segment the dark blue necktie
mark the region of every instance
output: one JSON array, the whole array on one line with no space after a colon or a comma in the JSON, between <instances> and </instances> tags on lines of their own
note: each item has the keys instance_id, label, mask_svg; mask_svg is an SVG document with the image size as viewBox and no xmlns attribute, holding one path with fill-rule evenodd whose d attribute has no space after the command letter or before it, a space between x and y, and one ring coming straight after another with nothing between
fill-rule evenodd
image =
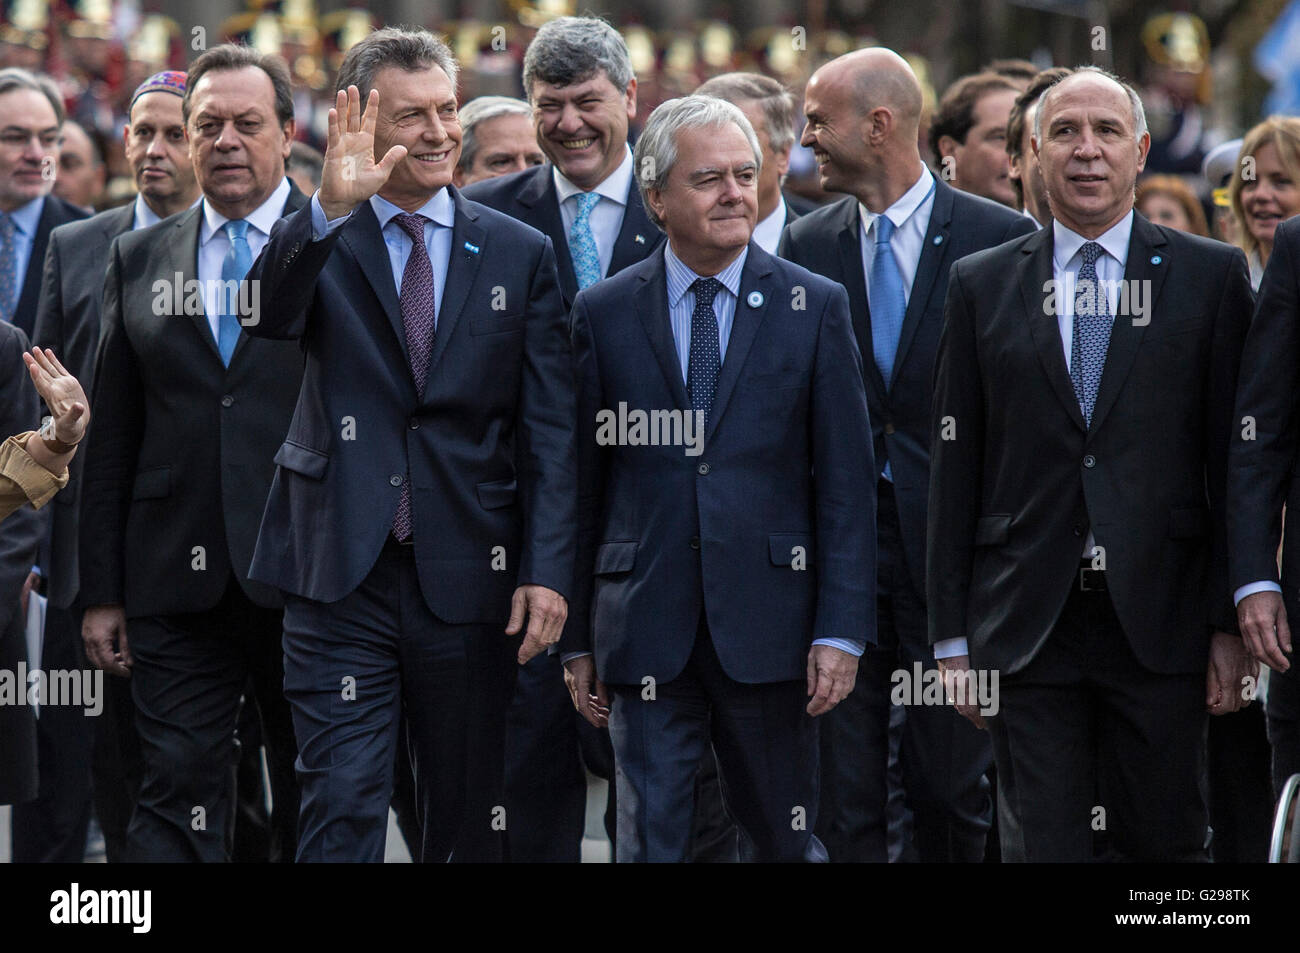
<instances>
[{"instance_id":1,"label":"dark blue necktie","mask_svg":"<svg viewBox=\"0 0 1300 953\"><path fill-rule=\"evenodd\" d=\"M699 278L691 285L696 298L691 320L691 335L688 360L687 387L693 410L703 412L703 423L707 428L720 369L720 353L718 320L713 308L713 301L724 285L715 278Z\"/></svg>"},{"instance_id":2,"label":"dark blue necktie","mask_svg":"<svg viewBox=\"0 0 1300 953\"><path fill-rule=\"evenodd\" d=\"M1098 281L1095 264L1105 251L1097 242L1087 242L1081 247L1082 265L1078 271L1074 305L1074 317L1071 354L1070 378L1086 424L1090 426L1103 370L1112 326L1107 297Z\"/></svg>"}]
</instances>

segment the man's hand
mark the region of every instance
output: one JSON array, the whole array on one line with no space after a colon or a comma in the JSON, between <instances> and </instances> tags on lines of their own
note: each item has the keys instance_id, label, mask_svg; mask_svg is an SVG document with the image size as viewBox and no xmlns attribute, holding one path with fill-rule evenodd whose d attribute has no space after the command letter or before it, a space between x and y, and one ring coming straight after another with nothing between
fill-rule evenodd
<instances>
[{"instance_id":1,"label":"man's hand","mask_svg":"<svg viewBox=\"0 0 1300 953\"><path fill-rule=\"evenodd\" d=\"M810 715L815 717L828 712L850 694L855 684L859 662L857 657L828 645L812 645L808 656L807 671L807 693L811 698L806 710Z\"/></svg>"},{"instance_id":2,"label":"man's hand","mask_svg":"<svg viewBox=\"0 0 1300 953\"><path fill-rule=\"evenodd\" d=\"M507 635L516 635L521 631L526 615L528 620L527 632L518 654L518 663L522 665L544 650L558 642L567 618L567 600L557 592L539 585L524 585L517 588L512 598L512 612L505 631Z\"/></svg>"},{"instance_id":3,"label":"man's hand","mask_svg":"<svg viewBox=\"0 0 1300 953\"><path fill-rule=\"evenodd\" d=\"M596 677L594 656L589 654L572 658L564 664L566 684L576 709L589 723L598 728L608 727L609 705L608 694L605 685ZM594 683L595 693L591 694Z\"/></svg>"},{"instance_id":4,"label":"man's hand","mask_svg":"<svg viewBox=\"0 0 1300 953\"><path fill-rule=\"evenodd\" d=\"M133 664L128 645L125 614L122 605L103 605L87 609L83 616L82 635L87 658L98 668L120 677L130 677L130 668Z\"/></svg>"},{"instance_id":5,"label":"man's hand","mask_svg":"<svg viewBox=\"0 0 1300 953\"><path fill-rule=\"evenodd\" d=\"M980 710L977 698L967 697L972 694L967 688L975 683L963 675L970 670L970 662L968 654L936 660L942 676L946 702L955 706L959 714L964 717L981 730L987 730L987 726Z\"/></svg>"},{"instance_id":6,"label":"man's hand","mask_svg":"<svg viewBox=\"0 0 1300 953\"><path fill-rule=\"evenodd\" d=\"M24 353L23 357L37 391L45 403L54 419L55 438L66 444L76 444L83 438L90 419L87 398L79 381L64 368L50 349L43 350L33 347L30 353Z\"/></svg>"},{"instance_id":7,"label":"man's hand","mask_svg":"<svg viewBox=\"0 0 1300 953\"><path fill-rule=\"evenodd\" d=\"M1292 640L1286 612L1281 594L1273 591L1260 591L1245 597L1237 606L1238 621L1243 641L1251 656L1278 672L1286 672L1291 666L1284 654L1292 652Z\"/></svg>"},{"instance_id":8,"label":"man's hand","mask_svg":"<svg viewBox=\"0 0 1300 953\"><path fill-rule=\"evenodd\" d=\"M360 105L359 92L355 86L349 86L346 91L338 90L335 107L329 110L327 147L323 165L319 199L328 222L346 216L358 205L377 193L388 180L396 164L408 155L405 145L393 145L379 162L375 162L374 143L380 96L378 89L372 89L363 116Z\"/></svg>"},{"instance_id":9,"label":"man's hand","mask_svg":"<svg viewBox=\"0 0 1300 953\"><path fill-rule=\"evenodd\" d=\"M1259 675L1259 664L1247 650L1242 638L1224 632L1216 632L1212 635L1206 682L1206 709L1212 715L1221 715L1237 711L1249 705L1253 697L1247 698L1244 691L1248 678L1252 680L1249 684L1256 685Z\"/></svg>"},{"instance_id":10,"label":"man's hand","mask_svg":"<svg viewBox=\"0 0 1300 953\"><path fill-rule=\"evenodd\" d=\"M39 585L40 577L36 572L30 572L21 589L20 604L20 608L25 626L28 609L29 594Z\"/></svg>"}]
</instances>

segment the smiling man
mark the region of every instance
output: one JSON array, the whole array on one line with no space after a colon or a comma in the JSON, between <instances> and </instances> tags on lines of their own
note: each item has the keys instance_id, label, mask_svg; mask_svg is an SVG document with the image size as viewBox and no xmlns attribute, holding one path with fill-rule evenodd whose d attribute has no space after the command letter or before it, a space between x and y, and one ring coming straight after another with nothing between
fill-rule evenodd
<instances>
[{"instance_id":1,"label":"smiling man","mask_svg":"<svg viewBox=\"0 0 1300 953\"><path fill-rule=\"evenodd\" d=\"M1138 862L1204 860L1206 813L1200 785L1206 714L1225 714L1248 703L1246 676L1256 674L1238 634L1227 570L1225 483L1236 379L1252 301L1244 255L1230 246L1151 224L1134 212L1134 187L1151 143L1141 102L1132 88L1097 68L1083 66L1050 87L1038 104L1032 144L1041 166L1054 223L1034 234L963 259L952 269L935 374L927 575L929 634L953 695L956 675L974 668L1000 673L1000 708L987 722L1000 777L1012 778L1021 844L1003 827L1003 850L1029 861L1089 862L1101 808L1112 853ZM1096 293L1100 282L1123 280L1139 294L1116 297ZM980 713L957 697L958 711L982 727Z\"/></svg>"}]
</instances>

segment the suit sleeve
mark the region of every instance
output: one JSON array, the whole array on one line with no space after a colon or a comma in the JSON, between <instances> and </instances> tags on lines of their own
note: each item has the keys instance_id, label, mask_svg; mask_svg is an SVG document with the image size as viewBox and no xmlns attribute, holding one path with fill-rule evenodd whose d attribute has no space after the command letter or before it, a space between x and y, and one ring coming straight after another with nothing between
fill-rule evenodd
<instances>
[{"instance_id":1,"label":"suit sleeve","mask_svg":"<svg viewBox=\"0 0 1300 953\"><path fill-rule=\"evenodd\" d=\"M0 528L0 637L7 631L19 604L21 589L37 557L38 548L48 529L48 509L39 512L25 505L7 517ZM40 400L30 380L30 375L22 359L28 341L21 329L11 328L0 344L0 436L6 437L37 428L40 416Z\"/></svg>"},{"instance_id":2,"label":"suit sleeve","mask_svg":"<svg viewBox=\"0 0 1300 953\"><path fill-rule=\"evenodd\" d=\"M79 553L82 602L88 607L124 603L124 555L126 528L136 467L144 429L143 383L136 355L127 336L123 316L123 268L119 241L115 241L109 253L109 265L103 292L102 337L97 351L91 407L94 425L89 429L82 483Z\"/></svg>"},{"instance_id":3,"label":"suit sleeve","mask_svg":"<svg viewBox=\"0 0 1300 953\"><path fill-rule=\"evenodd\" d=\"M1037 230L1034 225L1029 219L1022 215L1018 215L1008 226L999 243L1004 243L1026 235L1031 234Z\"/></svg>"},{"instance_id":4,"label":"suit sleeve","mask_svg":"<svg viewBox=\"0 0 1300 953\"><path fill-rule=\"evenodd\" d=\"M523 552L520 559L519 584L537 584L571 596L576 542L577 476L573 371L568 317L559 288L554 251L549 238L545 238L533 266L525 324L523 368L518 413L519 453L517 457L524 519Z\"/></svg>"},{"instance_id":5,"label":"suit sleeve","mask_svg":"<svg viewBox=\"0 0 1300 953\"><path fill-rule=\"evenodd\" d=\"M1282 510L1300 449L1300 295L1296 229L1281 227L1261 285L1259 298L1245 341L1230 432L1226 480L1230 591L1257 581L1278 582L1277 553L1282 531ZM1221 304L1218 321L1226 320ZM1234 260L1234 271L1245 263Z\"/></svg>"},{"instance_id":6,"label":"suit sleeve","mask_svg":"<svg viewBox=\"0 0 1300 953\"><path fill-rule=\"evenodd\" d=\"M813 639L845 639L876 644L876 512L874 451L859 349L851 324L847 291L836 285L829 295L820 325L813 374L810 429L815 487L815 527L818 595Z\"/></svg>"},{"instance_id":7,"label":"suit sleeve","mask_svg":"<svg viewBox=\"0 0 1300 953\"><path fill-rule=\"evenodd\" d=\"M258 321L244 324L244 331L254 337L284 340L300 339L306 333L308 317L315 297L317 280L343 230L337 227L319 240L313 240L312 202L308 202L291 215L276 222L267 243L247 274L245 281L254 283L257 290L251 299L258 303Z\"/></svg>"},{"instance_id":8,"label":"suit sleeve","mask_svg":"<svg viewBox=\"0 0 1300 953\"><path fill-rule=\"evenodd\" d=\"M937 353L933 405L927 536L926 591L928 606L929 644L969 636L966 617L974 548L974 531L981 499L984 444L984 408L974 320L963 286L963 270L959 261L952 268L944 311L945 318Z\"/></svg>"}]
</instances>

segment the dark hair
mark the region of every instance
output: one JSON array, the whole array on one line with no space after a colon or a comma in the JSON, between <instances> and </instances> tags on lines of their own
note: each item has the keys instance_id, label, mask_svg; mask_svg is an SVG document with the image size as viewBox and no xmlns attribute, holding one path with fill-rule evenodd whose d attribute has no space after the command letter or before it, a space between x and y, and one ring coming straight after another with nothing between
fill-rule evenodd
<instances>
[{"instance_id":1,"label":"dark hair","mask_svg":"<svg viewBox=\"0 0 1300 953\"><path fill-rule=\"evenodd\" d=\"M694 95L709 95L724 99L735 104L751 100L759 103L763 112L767 134L773 151L780 152L792 146L795 140L795 101L790 91L777 80L759 73L733 72L712 77L695 90Z\"/></svg>"},{"instance_id":2,"label":"dark hair","mask_svg":"<svg viewBox=\"0 0 1300 953\"><path fill-rule=\"evenodd\" d=\"M1040 72L1039 68L1029 60L1017 58L994 59L979 71L996 74L1016 82L1031 82Z\"/></svg>"},{"instance_id":3,"label":"dark hair","mask_svg":"<svg viewBox=\"0 0 1300 953\"><path fill-rule=\"evenodd\" d=\"M282 126L294 119L294 108L290 73L281 57L264 54L247 45L228 43L215 47L199 56L189 68L185 92L182 101L183 120L188 125L194 91L205 73L237 70L249 67L261 69L270 78L274 91L276 116Z\"/></svg>"},{"instance_id":4,"label":"dark hair","mask_svg":"<svg viewBox=\"0 0 1300 953\"><path fill-rule=\"evenodd\" d=\"M1022 157L1022 143L1027 122L1030 112L1044 92L1059 80L1070 74L1070 69L1066 67L1052 67L1037 73L1031 80L1028 87L1016 100L1009 115L1007 137L1005 146L1009 159L1016 160ZM1017 178L1012 178L1011 183L1020 207L1024 206L1023 182Z\"/></svg>"},{"instance_id":5,"label":"dark hair","mask_svg":"<svg viewBox=\"0 0 1300 953\"><path fill-rule=\"evenodd\" d=\"M532 101L534 83L539 80L552 86L564 87L583 82L602 72L619 93L625 93L630 82L635 78L626 44L621 35L607 22L598 17L557 17L543 25L530 43L525 53L522 79L526 96Z\"/></svg>"},{"instance_id":6,"label":"dark hair","mask_svg":"<svg viewBox=\"0 0 1300 953\"><path fill-rule=\"evenodd\" d=\"M47 100L55 113L57 122L62 125L66 118L65 108L57 88L52 80L44 74L37 74L18 67L0 68L0 95L19 89L28 89L41 93Z\"/></svg>"},{"instance_id":7,"label":"dark hair","mask_svg":"<svg viewBox=\"0 0 1300 953\"><path fill-rule=\"evenodd\" d=\"M354 84L358 90L363 109L373 86L374 76L383 68L395 68L407 72L423 71L435 66L439 67L449 79L454 96L457 86L458 66L450 48L442 40L425 30L396 27L387 27L370 33L348 50L339 69L335 90L345 90Z\"/></svg>"},{"instance_id":8,"label":"dark hair","mask_svg":"<svg viewBox=\"0 0 1300 953\"><path fill-rule=\"evenodd\" d=\"M313 183L319 187L322 177L324 157L319 151L305 142L296 141L291 144L290 154L286 162L286 174L300 169L306 172Z\"/></svg>"},{"instance_id":9,"label":"dark hair","mask_svg":"<svg viewBox=\"0 0 1300 953\"><path fill-rule=\"evenodd\" d=\"M974 112L979 100L989 93L1006 89L1019 94L1020 90L1011 80L994 73L977 73L960 78L949 87L936 108L929 131L929 144L936 158L940 156L938 141L946 135L962 145L975 123Z\"/></svg>"}]
</instances>

